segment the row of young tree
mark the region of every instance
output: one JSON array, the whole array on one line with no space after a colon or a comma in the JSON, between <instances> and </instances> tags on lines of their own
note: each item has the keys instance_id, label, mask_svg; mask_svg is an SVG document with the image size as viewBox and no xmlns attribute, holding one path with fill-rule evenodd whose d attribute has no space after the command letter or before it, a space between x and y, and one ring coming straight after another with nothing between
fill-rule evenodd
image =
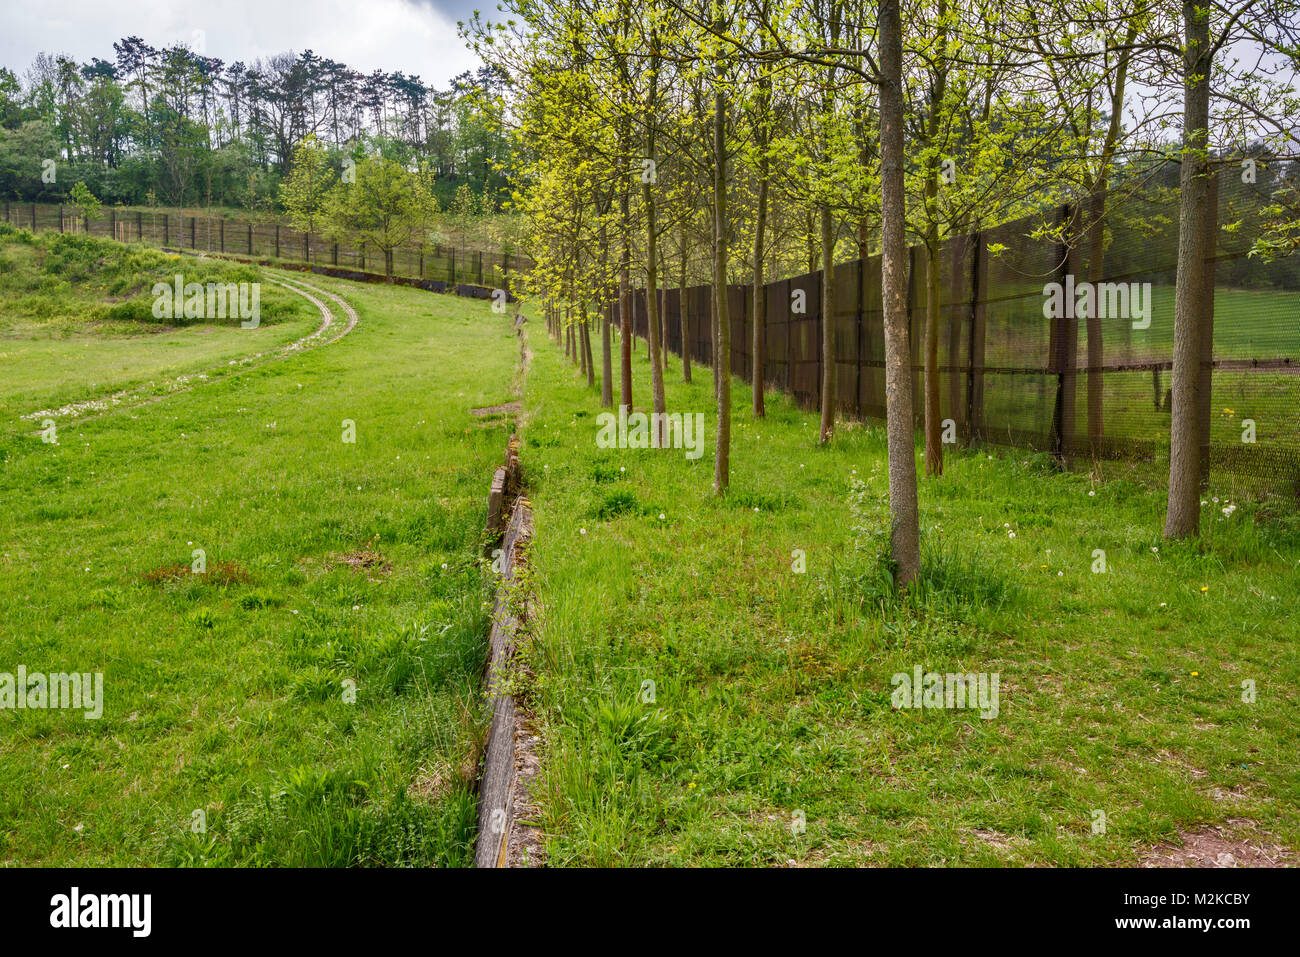
<instances>
[{"instance_id":1,"label":"row of young tree","mask_svg":"<svg viewBox=\"0 0 1300 957\"><path fill-rule=\"evenodd\" d=\"M1107 200L1132 174L1178 163L1180 184L1170 481L1165 534L1177 538L1198 532L1201 471L1196 424L1199 353L1207 290L1200 277L1213 237L1206 226L1211 174L1224 157L1251 151L1285 159L1295 145L1298 6L1291 0L714 0L506 0L513 19L467 23L465 37L508 80L517 203L532 225L533 284L555 322L575 325L584 358L591 357L589 326L600 322L603 401L615 401L611 324L620 324L618 402L632 407L631 287L645 287L653 410L664 413L667 360L658 292L665 284L705 281L715 290L709 316L683 316L683 324L710 323L715 357L730 355L727 283L752 281L757 292L772 275L822 268L822 315L834 313L835 262L881 253L892 557L900 588L916 580L920 566L907 291L910 241L922 251L925 468L933 476L943 468L939 399L940 248L947 238L1070 202L1075 221L1061 225L1045 215L1041 235L1088 244L1090 269L1099 275L1105 258ZM725 361L713 363L718 426L713 487L722 494L730 482L731 379ZM831 442L835 432L836 363L832 322L823 326L820 441ZM753 296L753 416L764 415L763 295ZM1088 375L1089 434L1101 434L1101 379ZM1087 318L1088 367L1101 365L1101 322Z\"/></svg>"},{"instance_id":2,"label":"row of young tree","mask_svg":"<svg viewBox=\"0 0 1300 957\"><path fill-rule=\"evenodd\" d=\"M449 205L458 186L465 182L495 210L506 196L502 164L509 152L495 102L502 94L503 78L490 66L460 75L441 91L399 71L364 74L311 51L279 54L250 63L227 63L180 44L160 49L133 35L113 44L115 57L80 63L65 55L39 53L21 81L13 70L0 67L0 193L17 199L54 201L63 198L73 183L83 181L107 203L143 204L150 190L172 206L204 203L243 208L274 208L277 187L289 170L295 147L309 137L330 152L337 168L345 156L378 153L405 166L428 169L443 204ZM55 180L41 174L43 160L56 159L61 168Z\"/></svg>"}]
</instances>

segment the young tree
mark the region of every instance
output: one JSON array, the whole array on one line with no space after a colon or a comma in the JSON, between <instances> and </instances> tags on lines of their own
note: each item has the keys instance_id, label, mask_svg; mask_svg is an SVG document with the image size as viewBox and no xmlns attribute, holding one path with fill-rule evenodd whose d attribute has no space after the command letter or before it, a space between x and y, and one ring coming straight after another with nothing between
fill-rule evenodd
<instances>
[{"instance_id":1,"label":"young tree","mask_svg":"<svg viewBox=\"0 0 1300 957\"><path fill-rule=\"evenodd\" d=\"M920 575L919 528L915 451L912 417L912 388L907 306L908 256L905 236L906 220L902 19L899 0L878 0L880 102L882 296L884 312L888 458L891 520L891 549L896 587L908 588Z\"/></svg>"},{"instance_id":2,"label":"young tree","mask_svg":"<svg viewBox=\"0 0 1300 957\"><path fill-rule=\"evenodd\" d=\"M335 236L358 240L384 253L385 275L391 279L393 251L397 248L419 242L430 214L437 209L436 201L421 178L394 161L371 155L357 164L355 182L337 184L331 194L325 217L327 231Z\"/></svg>"},{"instance_id":3,"label":"young tree","mask_svg":"<svg viewBox=\"0 0 1300 957\"><path fill-rule=\"evenodd\" d=\"M69 200L78 213L81 221L88 224L89 220L98 220L101 216L101 202L82 181L78 181L70 191Z\"/></svg>"},{"instance_id":4,"label":"young tree","mask_svg":"<svg viewBox=\"0 0 1300 957\"><path fill-rule=\"evenodd\" d=\"M309 233L317 229L331 192L335 186L336 177L328 162L328 157L314 135L310 135L299 142L295 148L289 174L280 186L280 200L294 228Z\"/></svg>"},{"instance_id":5,"label":"young tree","mask_svg":"<svg viewBox=\"0 0 1300 957\"><path fill-rule=\"evenodd\" d=\"M1182 77L1182 123L1177 271L1176 275L1169 480L1164 536L1173 539L1195 535L1199 531L1201 482L1205 479L1202 449L1213 377L1203 366L1212 356L1213 286L1206 282L1206 265L1214 250L1213 218L1216 213L1212 183L1214 164L1211 137L1212 104L1216 85L1219 100L1240 111L1233 120L1217 117L1220 126L1241 124L1241 113L1247 114L1246 127L1275 126L1279 103L1294 104L1294 87L1300 36L1300 11L1292 0L1263 5L1251 0L1229 3L1184 0L1181 10L1181 44L1166 34L1155 37L1153 46L1180 59ZM1251 43L1290 64L1290 71L1277 82L1264 82L1230 56L1220 72L1215 58L1238 41ZM1294 143L1294 130L1285 135Z\"/></svg>"}]
</instances>

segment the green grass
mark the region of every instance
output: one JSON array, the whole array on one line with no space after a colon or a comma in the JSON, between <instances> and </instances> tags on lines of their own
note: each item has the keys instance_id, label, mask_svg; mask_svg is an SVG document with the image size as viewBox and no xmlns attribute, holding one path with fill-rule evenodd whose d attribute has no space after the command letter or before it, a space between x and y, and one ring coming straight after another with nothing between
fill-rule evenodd
<instances>
[{"instance_id":1,"label":"green grass","mask_svg":"<svg viewBox=\"0 0 1300 957\"><path fill-rule=\"evenodd\" d=\"M669 410L705 412L709 454L692 463L680 452L597 448L598 400L535 324L522 458L537 523L530 571L537 596L528 655L534 681L529 693L544 728L542 815L551 863L597 865L875 864L890 865L1133 865L1145 848L1201 824L1249 817L1287 846L1300 847L1300 738L1295 721L1300 601L1300 524L1293 507L1241 502L1229 518L1219 485L1206 494L1204 538L1180 545L1162 541L1163 496L1158 474L1112 463L1103 484L1056 471L1046 456L976 450L948 454L944 476L920 481L925 576L916 596L900 602L889 587L886 446L881 428L841 424L833 445L819 449L815 416L770 393L766 421L751 419L748 387L736 381L731 494L711 495L714 419L708 368L684 387L676 360L669 365ZM1000 711L991 721L970 710L894 710L892 675L924 670L999 674ZM648 399L648 362L636 363L637 405ZM1093 810L1107 813L1106 833L1092 834ZM1097 548L1106 551L1107 572L1092 572ZM1256 684L1256 702L1242 702L1244 680ZM806 556L806 573L792 571L796 549ZM806 832L793 834L796 811L806 817Z\"/></svg>"},{"instance_id":2,"label":"green grass","mask_svg":"<svg viewBox=\"0 0 1300 957\"><path fill-rule=\"evenodd\" d=\"M180 271L188 282L256 282L264 278L257 270L217 261L178 257L144 247L122 245L81 235L46 233L35 235L0 224L0 382L0 423L17 429L19 417L70 402L81 402L127 388L151 386L165 393L183 376L223 373L232 361L258 353L266 353L310 333L320 324L319 311L302 297L270 282L262 281L260 326L244 330L236 318L206 320L154 319L152 312L154 282L172 283Z\"/></svg>"},{"instance_id":3,"label":"green grass","mask_svg":"<svg viewBox=\"0 0 1300 957\"><path fill-rule=\"evenodd\" d=\"M543 730L540 812L550 864L1136 864L1145 849L1199 825L1251 818L1283 845L1300 846L1296 639L1300 617L1300 521L1292 504L1239 499L1215 477L1198 542L1161 541L1163 497L1158 470L1108 462L1104 483L1057 471L1045 455L950 449L943 478L921 480L924 581L903 601L890 588L885 442L880 428L843 424L830 448L817 447L815 417L771 393L767 420L750 419L747 387L736 382L732 491L711 495L714 418L708 368L686 387L674 359L668 376L670 410L705 413L706 454L597 448L599 401L534 321L522 424L522 460L537 527L525 580L534 593L520 687ZM514 398L520 352L508 320L481 303L396 287L307 278L351 300L362 320L343 340L82 421L61 423L57 446L43 443L25 413L215 367L247 353L241 329L193 325L152 333L147 320L100 316L117 283L174 269L246 270L68 238L0 238L0 353L32 349L0 379L0 670L104 672L104 717L88 721L75 711L0 711L0 864L464 865L472 859L477 761L487 722L482 682L491 580L482 558L484 495L512 422L468 414ZM999 712L892 708L893 676L914 669L998 674ZM283 312L268 343L316 325L315 309L283 290ZM648 397L648 363L636 359L638 405ZM207 573L191 573L195 548L206 551ZM356 422L356 445L342 442L343 420ZM1107 813L1106 833L1092 834L1094 810ZM1242 701L1242 681L1254 681L1258 699Z\"/></svg>"},{"instance_id":4,"label":"green grass","mask_svg":"<svg viewBox=\"0 0 1300 957\"><path fill-rule=\"evenodd\" d=\"M91 721L74 711L0 710L0 864L460 865L470 862L475 816L473 781L487 718L481 698L491 579L481 560L485 489L506 442L507 424L474 420L468 409L507 400L518 368L518 345L507 321L481 303L396 287L362 286L311 277L311 283L339 291L359 309L360 324L342 340L147 403L60 428L58 445L45 444L24 425L5 431L0 465L0 670L104 672L104 715ZM82 398L92 387L109 390L157 370L224 358L226 345L205 351L192 327L176 331L183 360L157 335L131 335L133 367L123 370L91 329L48 340L82 356L88 375L63 382L55 365L0 384L7 411ZM0 351L29 348L39 331L0 344ZM197 548L206 551L207 574L189 573ZM356 422L356 444L342 442L344 418ZM284 326L319 321L310 307ZM196 810L206 814L206 832L192 833ZM64 298L95 295L74 283ZM355 704L345 701L346 679L355 682ZM208 268L184 258L185 271Z\"/></svg>"}]
</instances>

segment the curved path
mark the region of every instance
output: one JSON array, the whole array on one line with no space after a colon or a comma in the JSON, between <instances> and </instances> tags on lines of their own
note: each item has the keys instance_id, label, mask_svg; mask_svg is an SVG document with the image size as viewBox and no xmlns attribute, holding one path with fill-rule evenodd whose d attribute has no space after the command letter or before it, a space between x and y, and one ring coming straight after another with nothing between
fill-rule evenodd
<instances>
[{"instance_id":1,"label":"curved path","mask_svg":"<svg viewBox=\"0 0 1300 957\"><path fill-rule=\"evenodd\" d=\"M69 404L56 409L42 410L22 415L23 420L63 420L63 425L74 425L123 408L138 408L190 390L201 384L239 374L267 363L299 354L312 348L336 342L352 331L360 320L353 306L337 294L295 279L267 277L271 281L302 296L316 306L321 315L321 323L311 334L267 352L261 352L228 361L225 367L215 367L210 371L178 376L172 380L172 386L164 395L152 395L153 384L120 391L103 397ZM348 318L339 330L334 314L324 298L332 300ZM217 375L218 369L238 366L238 371ZM334 329L338 329L333 335L326 337Z\"/></svg>"}]
</instances>

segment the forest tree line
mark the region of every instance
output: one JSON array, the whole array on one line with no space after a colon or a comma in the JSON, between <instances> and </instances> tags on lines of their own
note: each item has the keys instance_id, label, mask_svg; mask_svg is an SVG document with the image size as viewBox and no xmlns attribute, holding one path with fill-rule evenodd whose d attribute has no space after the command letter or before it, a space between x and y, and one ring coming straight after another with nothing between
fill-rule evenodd
<instances>
[{"instance_id":1,"label":"forest tree line","mask_svg":"<svg viewBox=\"0 0 1300 957\"><path fill-rule=\"evenodd\" d=\"M83 182L98 199L108 204L224 207L269 212L281 209L281 190L301 143L313 142L337 174L369 157L382 157L420 175L443 208L452 207L458 188L467 184L480 208L494 213L506 199L508 140L498 105L505 79L491 66L460 75L443 91L399 71L363 73L312 51L283 53L249 63L206 56L182 44L157 49L135 35L113 43L113 57L81 63L58 53L39 53L23 74L0 66L0 195L13 199L50 202L66 199L75 183ZM50 159L55 161L56 176L43 175Z\"/></svg>"}]
</instances>

